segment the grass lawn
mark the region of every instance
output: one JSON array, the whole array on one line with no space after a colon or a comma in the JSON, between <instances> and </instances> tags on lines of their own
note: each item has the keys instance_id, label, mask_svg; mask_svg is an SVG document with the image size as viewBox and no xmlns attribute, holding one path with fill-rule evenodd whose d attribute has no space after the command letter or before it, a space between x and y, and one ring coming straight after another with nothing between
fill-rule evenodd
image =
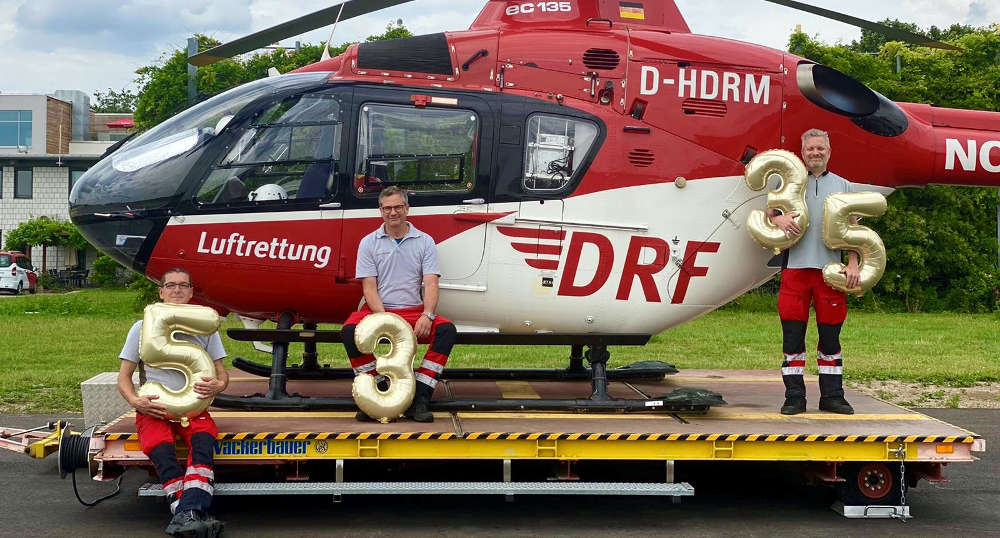
<instances>
[{"instance_id":1,"label":"grass lawn","mask_svg":"<svg viewBox=\"0 0 1000 538\"><path fill-rule=\"evenodd\" d=\"M118 370L118 355L128 329L141 314L131 311L133 292L89 290L63 295L0 297L0 413L81 411L79 384L97 373ZM889 379L963 386L978 382L1000 380L1000 317L994 314L884 314L852 311L841 335L847 376L856 380ZM648 346L612 348L611 367L641 360L663 360L684 369L776 369L780 364L780 327L775 312L750 312L734 308L715 312L654 337ZM453 352L450 365L468 367L565 367L568 348L472 346L459 346ZM233 341L222 336L230 357L241 356L268 363L269 357L253 350L249 343ZM319 345L321 361L338 366L348 365L341 345ZM292 345L289 362L298 362L303 347ZM816 332L811 328L806 348L815 349ZM239 323L229 319L225 327L239 327Z\"/></svg>"}]
</instances>

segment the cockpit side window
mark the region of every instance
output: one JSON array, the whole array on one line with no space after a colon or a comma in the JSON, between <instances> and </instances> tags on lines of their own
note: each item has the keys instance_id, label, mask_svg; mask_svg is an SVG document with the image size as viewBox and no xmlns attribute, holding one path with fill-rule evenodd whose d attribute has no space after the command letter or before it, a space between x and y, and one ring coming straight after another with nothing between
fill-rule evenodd
<instances>
[{"instance_id":1,"label":"cockpit side window","mask_svg":"<svg viewBox=\"0 0 1000 538\"><path fill-rule=\"evenodd\" d=\"M201 205L239 204L279 204L297 200L324 199L335 194L343 125L341 116L346 107L337 93L317 92L290 97L263 110L237 131L235 144L213 169L195 197Z\"/></svg>"},{"instance_id":2,"label":"cockpit side window","mask_svg":"<svg viewBox=\"0 0 1000 538\"><path fill-rule=\"evenodd\" d=\"M550 192L559 191L570 185L579 174L583 162L588 155L599 133L597 126L591 122L574 118L556 116L544 114L535 114L528 117L522 186L525 192Z\"/></svg>"},{"instance_id":3,"label":"cockpit side window","mask_svg":"<svg viewBox=\"0 0 1000 538\"><path fill-rule=\"evenodd\" d=\"M404 187L412 191L455 193L472 192L475 184L478 147L480 137L479 118L475 111L460 109L449 109L368 103L362 106L358 139L358 155L353 187L357 196L374 196L387 186L394 185Z\"/></svg>"}]
</instances>

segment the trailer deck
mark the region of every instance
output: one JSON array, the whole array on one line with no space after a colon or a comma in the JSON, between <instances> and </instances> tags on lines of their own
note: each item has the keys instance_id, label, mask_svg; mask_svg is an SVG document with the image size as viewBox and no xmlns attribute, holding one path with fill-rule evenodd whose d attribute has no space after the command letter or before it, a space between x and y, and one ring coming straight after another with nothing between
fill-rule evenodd
<instances>
[{"instance_id":1,"label":"trailer deck","mask_svg":"<svg viewBox=\"0 0 1000 538\"><path fill-rule=\"evenodd\" d=\"M656 382L609 382L609 393L616 397L654 397L682 386L704 388L723 394L730 406L712 408L705 413L641 413L437 412L433 423L423 424L402 420L387 424L355 422L353 412L275 412L212 410L220 431L215 457L218 465L311 460L372 459L415 460L718 460L828 462L893 461L941 463L974 461L973 452L985 450L985 441L975 433L851 390L846 396L856 409L856 415L837 415L816 410L814 397L808 413L786 417L776 411L783 397L781 378L776 372L689 370ZM477 381L451 380L440 382L434 398L586 398L590 392L589 382ZM105 469L146 463L134 429L132 412L103 428L104 449L96 457ZM289 393L320 396L349 396L350 380L317 381L289 380ZM266 391L268 378L233 372L227 394L242 395ZM806 376L810 387L816 387L815 376Z\"/></svg>"}]
</instances>

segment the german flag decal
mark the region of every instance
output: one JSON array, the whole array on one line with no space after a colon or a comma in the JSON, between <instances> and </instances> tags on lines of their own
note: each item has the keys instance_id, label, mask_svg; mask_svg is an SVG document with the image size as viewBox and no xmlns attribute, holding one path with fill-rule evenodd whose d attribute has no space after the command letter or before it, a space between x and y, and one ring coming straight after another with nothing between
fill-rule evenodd
<instances>
[{"instance_id":1,"label":"german flag decal","mask_svg":"<svg viewBox=\"0 0 1000 538\"><path fill-rule=\"evenodd\" d=\"M620 17L628 19L645 20L644 8L642 2L636 2L620 1L619 3Z\"/></svg>"}]
</instances>

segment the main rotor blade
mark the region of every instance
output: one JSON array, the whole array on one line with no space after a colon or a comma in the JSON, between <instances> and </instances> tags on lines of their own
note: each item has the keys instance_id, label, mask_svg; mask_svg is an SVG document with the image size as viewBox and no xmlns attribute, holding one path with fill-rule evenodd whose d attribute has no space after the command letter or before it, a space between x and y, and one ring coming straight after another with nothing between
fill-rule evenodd
<instances>
[{"instance_id":1,"label":"main rotor blade","mask_svg":"<svg viewBox=\"0 0 1000 538\"><path fill-rule=\"evenodd\" d=\"M821 8L793 0L764 0L770 2L814 14L879 33L884 35L892 40L901 41L928 47L949 50L962 50L954 45L931 39L922 35L862 19L834 11Z\"/></svg>"},{"instance_id":2,"label":"main rotor blade","mask_svg":"<svg viewBox=\"0 0 1000 538\"><path fill-rule=\"evenodd\" d=\"M343 4L339 20L342 21L408 2L412 0L347 0L340 3L234 40L199 53L189 58L189 63L198 66L205 66L236 55L255 50L279 41L285 38L299 35L334 23Z\"/></svg>"}]
</instances>

